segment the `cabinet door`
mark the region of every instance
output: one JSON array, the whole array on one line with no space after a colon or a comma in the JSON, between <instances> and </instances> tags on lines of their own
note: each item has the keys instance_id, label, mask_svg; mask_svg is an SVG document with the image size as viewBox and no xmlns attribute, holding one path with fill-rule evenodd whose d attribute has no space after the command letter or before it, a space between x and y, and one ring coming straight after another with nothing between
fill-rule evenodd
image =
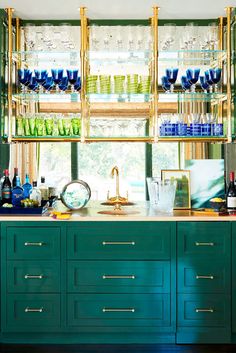
<instances>
[{"instance_id":1,"label":"cabinet door","mask_svg":"<svg viewBox=\"0 0 236 353\"><path fill-rule=\"evenodd\" d=\"M231 237L231 226L229 222L179 222L177 226L178 242L178 258L185 257L183 258L189 257L193 258L193 257L201 259L216 258L228 257L230 253Z\"/></svg>"},{"instance_id":2,"label":"cabinet door","mask_svg":"<svg viewBox=\"0 0 236 353\"><path fill-rule=\"evenodd\" d=\"M171 235L175 227L175 223L167 222L90 222L92 223L82 222L77 226L68 227L68 231L67 240L68 240L67 253L69 259L103 259L117 260L122 259L133 260L152 259L165 260L170 258L171 250Z\"/></svg>"},{"instance_id":3,"label":"cabinet door","mask_svg":"<svg viewBox=\"0 0 236 353\"><path fill-rule=\"evenodd\" d=\"M9 226L6 231L7 243L7 258L10 259L28 260L43 259L45 260L58 259L60 258L60 237L61 231L59 227L42 227L41 225L36 227L13 227Z\"/></svg>"},{"instance_id":4,"label":"cabinet door","mask_svg":"<svg viewBox=\"0 0 236 353\"><path fill-rule=\"evenodd\" d=\"M107 293L170 293L170 263L162 261L69 261L67 271L68 286L67 287L69 292Z\"/></svg>"},{"instance_id":5,"label":"cabinet door","mask_svg":"<svg viewBox=\"0 0 236 353\"><path fill-rule=\"evenodd\" d=\"M236 333L236 222L232 222L232 332Z\"/></svg>"}]
</instances>

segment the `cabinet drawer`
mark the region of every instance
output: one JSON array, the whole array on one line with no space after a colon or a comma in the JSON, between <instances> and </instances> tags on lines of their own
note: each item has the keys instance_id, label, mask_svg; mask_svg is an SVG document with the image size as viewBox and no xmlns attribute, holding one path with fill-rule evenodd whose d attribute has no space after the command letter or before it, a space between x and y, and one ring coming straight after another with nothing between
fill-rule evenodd
<instances>
[{"instance_id":1,"label":"cabinet drawer","mask_svg":"<svg viewBox=\"0 0 236 353\"><path fill-rule=\"evenodd\" d=\"M68 292L88 292L125 293L166 293L170 292L170 263L161 261L157 262L151 261L99 261L68 261L68 272L67 276L68 286Z\"/></svg>"},{"instance_id":2,"label":"cabinet drawer","mask_svg":"<svg viewBox=\"0 0 236 353\"><path fill-rule=\"evenodd\" d=\"M36 332L47 332L51 330L58 329L60 326L60 295L50 294L45 295L21 294L16 295L12 294L7 295L6 318L6 331L10 331L21 332L25 331Z\"/></svg>"},{"instance_id":3,"label":"cabinet drawer","mask_svg":"<svg viewBox=\"0 0 236 353\"><path fill-rule=\"evenodd\" d=\"M59 259L60 255L60 228L54 227L40 227L7 227L7 255L8 259L20 259L24 260L31 259Z\"/></svg>"},{"instance_id":4,"label":"cabinet drawer","mask_svg":"<svg viewBox=\"0 0 236 353\"><path fill-rule=\"evenodd\" d=\"M60 262L46 261L8 261L7 266L7 292L36 292L40 293L53 292L60 292Z\"/></svg>"},{"instance_id":5,"label":"cabinet drawer","mask_svg":"<svg viewBox=\"0 0 236 353\"><path fill-rule=\"evenodd\" d=\"M230 299L230 295L227 296L219 294L178 294L178 326L203 327L226 327L230 326L231 315L230 314L231 310Z\"/></svg>"},{"instance_id":6,"label":"cabinet drawer","mask_svg":"<svg viewBox=\"0 0 236 353\"><path fill-rule=\"evenodd\" d=\"M230 265L230 261L218 260L214 262L205 259L203 263L198 260L189 260L187 261L179 261L178 268L178 292L191 293L201 292L204 293L230 293L231 270Z\"/></svg>"},{"instance_id":7,"label":"cabinet drawer","mask_svg":"<svg viewBox=\"0 0 236 353\"><path fill-rule=\"evenodd\" d=\"M186 256L203 258L216 257L220 258L223 256L227 256L230 252L230 239L231 241L230 222L179 222L177 230L178 238L178 257Z\"/></svg>"},{"instance_id":8,"label":"cabinet drawer","mask_svg":"<svg viewBox=\"0 0 236 353\"><path fill-rule=\"evenodd\" d=\"M170 258L170 254L171 232L174 226L174 224L163 222L97 222L89 223L81 222L78 227L73 226L68 228L68 247L67 245L69 259L109 259L114 260L125 259L129 260L134 259L157 259L164 260Z\"/></svg>"},{"instance_id":9,"label":"cabinet drawer","mask_svg":"<svg viewBox=\"0 0 236 353\"><path fill-rule=\"evenodd\" d=\"M68 296L68 326L104 326L102 327L121 326L131 327L138 326L160 326L165 327L170 326L170 294L148 294L144 295L140 294L85 294L87 295L80 294L74 295L72 294Z\"/></svg>"}]
</instances>

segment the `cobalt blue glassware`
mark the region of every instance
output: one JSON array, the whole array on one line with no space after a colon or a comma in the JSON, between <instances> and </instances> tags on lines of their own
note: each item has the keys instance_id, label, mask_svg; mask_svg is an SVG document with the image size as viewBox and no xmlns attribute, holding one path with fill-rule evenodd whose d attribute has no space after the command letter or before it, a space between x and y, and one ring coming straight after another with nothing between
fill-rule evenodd
<instances>
[{"instance_id":1,"label":"cobalt blue glassware","mask_svg":"<svg viewBox=\"0 0 236 353\"><path fill-rule=\"evenodd\" d=\"M78 76L78 70L71 70L67 69L67 76L69 81L71 85L71 90L73 93L74 89L74 84L76 83Z\"/></svg>"},{"instance_id":2,"label":"cobalt blue glassware","mask_svg":"<svg viewBox=\"0 0 236 353\"><path fill-rule=\"evenodd\" d=\"M214 83L211 79L209 70L206 70L204 74L205 74L206 81L209 85L209 90L211 94L212 92L212 87Z\"/></svg>"},{"instance_id":3,"label":"cobalt blue glassware","mask_svg":"<svg viewBox=\"0 0 236 353\"><path fill-rule=\"evenodd\" d=\"M170 89L172 93L174 90L174 85L177 79L178 73L178 68L171 69L167 68L166 71L166 76L168 80L171 85L171 88Z\"/></svg>"},{"instance_id":4,"label":"cobalt blue glassware","mask_svg":"<svg viewBox=\"0 0 236 353\"><path fill-rule=\"evenodd\" d=\"M74 84L74 88L76 91L80 91L81 89L81 77L78 77L76 83Z\"/></svg>"},{"instance_id":5,"label":"cobalt blue glassware","mask_svg":"<svg viewBox=\"0 0 236 353\"><path fill-rule=\"evenodd\" d=\"M28 69L18 69L18 79L21 84L21 88L22 92L26 92L27 88L26 87L28 84L32 76L32 72Z\"/></svg>"},{"instance_id":6,"label":"cobalt blue glassware","mask_svg":"<svg viewBox=\"0 0 236 353\"><path fill-rule=\"evenodd\" d=\"M61 92L62 93L66 91L68 87L68 77L66 76L67 77L63 77L60 84L58 86Z\"/></svg>"},{"instance_id":7,"label":"cobalt blue glassware","mask_svg":"<svg viewBox=\"0 0 236 353\"><path fill-rule=\"evenodd\" d=\"M202 88L205 94L206 92L207 94L207 90L208 90L210 86L208 82L207 81L205 76L200 76L200 83Z\"/></svg>"},{"instance_id":8,"label":"cobalt blue glassware","mask_svg":"<svg viewBox=\"0 0 236 353\"><path fill-rule=\"evenodd\" d=\"M164 77L161 77L162 85L163 90L167 93L169 93L171 88L171 84L166 76L162 76Z\"/></svg>"},{"instance_id":9,"label":"cobalt blue glassware","mask_svg":"<svg viewBox=\"0 0 236 353\"><path fill-rule=\"evenodd\" d=\"M56 91L59 92L59 84L61 83L63 76L63 71L65 70L61 69L51 69L52 77L54 82L56 86Z\"/></svg>"},{"instance_id":10,"label":"cobalt blue glassware","mask_svg":"<svg viewBox=\"0 0 236 353\"><path fill-rule=\"evenodd\" d=\"M218 68L214 69L210 68L209 70L210 76L211 81L215 84L215 92L217 92L218 88L217 84L218 84L221 79L221 68Z\"/></svg>"},{"instance_id":11,"label":"cobalt blue glassware","mask_svg":"<svg viewBox=\"0 0 236 353\"><path fill-rule=\"evenodd\" d=\"M198 69L187 69L186 71L186 75L188 80L191 84L192 85L191 88L192 92L196 92L195 91L196 84L199 78L200 70L200 69L196 68Z\"/></svg>"},{"instance_id":12,"label":"cobalt blue glassware","mask_svg":"<svg viewBox=\"0 0 236 353\"><path fill-rule=\"evenodd\" d=\"M35 70L34 69L35 73L36 80L40 86L40 93L43 93L43 86L42 86L43 84L46 80L48 76L47 70Z\"/></svg>"},{"instance_id":13,"label":"cobalt blue glassware","mask_svg":"<svg viewBox=\"0 0 236 353\"><path fill-rule=\"evenodd\" d=\"M181 84L184 91L189 92L190 88L191 88L191 84L188 80L186 76L182 76L181 79Z\"/></svg>"},{"instance_id":14,"label":"cobalt blue glassware","mask_svg":"<svg viewBox=\"0 0 236 353\"><path fill-rule=\"evenodd\" d=\"M35 91L38 87L38 83L35 76L32 76L30 80L27 87L32 91Z\"/></svg>"},{"instance_id":15,"label":"cobalt blue glassware","mask_svg":"<svg viewBox=\"0 0 236 353\"><path fill-rule=\"evenodd\" d=\"M45 89L49 94L50 90L54 87L54 82L52 77L47 77L44 83L42 84Z\"/></svg>"}]
</instances>

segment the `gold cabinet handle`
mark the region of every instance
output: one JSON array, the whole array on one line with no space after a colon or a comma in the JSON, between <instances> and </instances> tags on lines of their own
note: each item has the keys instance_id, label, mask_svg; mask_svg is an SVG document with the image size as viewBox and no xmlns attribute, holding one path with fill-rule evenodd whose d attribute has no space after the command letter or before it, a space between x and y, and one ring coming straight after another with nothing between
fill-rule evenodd
<instances>
[{"instance_id":1,"label":"gold cabinet handle","mask_svg":"<svg viewBox=\"0 0 236 353\"><path fill-rule=\"evenodd\" d=\"M210 275L196 275L196 279L208 279L213 280L214 278L214 276Z\"/></svg>"},{"instance_id":2,"label":"gold cabinet handle","mask_svg":"<svg viewBox=\"0 0 236 353\"><path fill-rule=\"evenodd\" d=\"M197 313L203 312L208 313L212 313L215 311L211 308L205 308L207 309L203 308L202 309L200 308L196 308L195 311Z\"/></svg>"},{"instance_id":3,"label":"gold cabinet handle","mask_svg":"<svg viewBox=\"0 0 236 353\"><path fill-rule=\"evenodd\" d=\"M33 275L27 274L23 277L26 279L43 279L44 276L42 275Z\"/></svg>"},{"instance_id":4,"label":"gold cabinet handle","mask_svg":"<svg viewBox=\"0 0 236 353\"><path fill-rule=\"evenodd\" d=\"M195 245L198 246L213 246L216 245L212 242L195 242Z\"/></svg>"},{"instance_id":5,"label":"gold cabinet handle","mask_svg":"<svg viewBox=\"0 0 236 353\"><path fill-rule=\"evenodd\" d=\"M102 278L105 279L134 279L136 278L135 275L103 275Z\"/></svg>"},{"instance_id":6,"label":"gold cabinet handle","mask_svg":"<svg viewBox=\"0 0 236 353\"><path fill-rule=\"evenodd\" d=\"M24 245L27 246L37 246L42 247L40 246L46 245L42 242L25 242Z\"/></svg>"},{"instance_id":7,"label":"gold cabinet handle","mask_svg":"<svg viewBox=\"0 0 236 353\"><path fill-rule=\"evenodd\" d=\"M134 246L135 244L135 242L133 241L104 241L103 240L102 245L106 246L107 245L130 245Z\"/></svg>"},{"instance_id":8,"label":"gold cabinet handle","mask_svg":"<svg viewBox=\"0 0 236 353\"><path fill-rule=\"evenodd\" d=\"M34 308L26 307L25 310L26 313L33 312L37 313L36 312L42 313L43 311L43 307L39 308Z\"/></svg>"},{"instance_id":9,"label":"gold cabinet handle","mask_svg":"<svg viewBox=\"0 0 236 353\"><path fill-rule=\"evenodd\" d=\"M130 312L134 313L135 311L135 309L133 308L103 308L102 311L105 312Z\"/></svg>"}]
</instances>

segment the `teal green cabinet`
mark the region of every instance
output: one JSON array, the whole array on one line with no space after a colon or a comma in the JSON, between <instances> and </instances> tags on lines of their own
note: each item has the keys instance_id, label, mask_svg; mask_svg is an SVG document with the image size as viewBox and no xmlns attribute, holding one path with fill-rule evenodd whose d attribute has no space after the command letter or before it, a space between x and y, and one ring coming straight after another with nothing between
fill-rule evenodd
<instances>
[{"instance_id":1,"label":"teal green cabinet","mask_svg":"<svg viewBox=\"0 0 236 353\"><path fill-rule=\"evenodd\" d=\"M232 331L235 335L236 333L236 224L234 221L232 224L232 279L231 277L232 285Z\"/></svg>"}]
</instances>

